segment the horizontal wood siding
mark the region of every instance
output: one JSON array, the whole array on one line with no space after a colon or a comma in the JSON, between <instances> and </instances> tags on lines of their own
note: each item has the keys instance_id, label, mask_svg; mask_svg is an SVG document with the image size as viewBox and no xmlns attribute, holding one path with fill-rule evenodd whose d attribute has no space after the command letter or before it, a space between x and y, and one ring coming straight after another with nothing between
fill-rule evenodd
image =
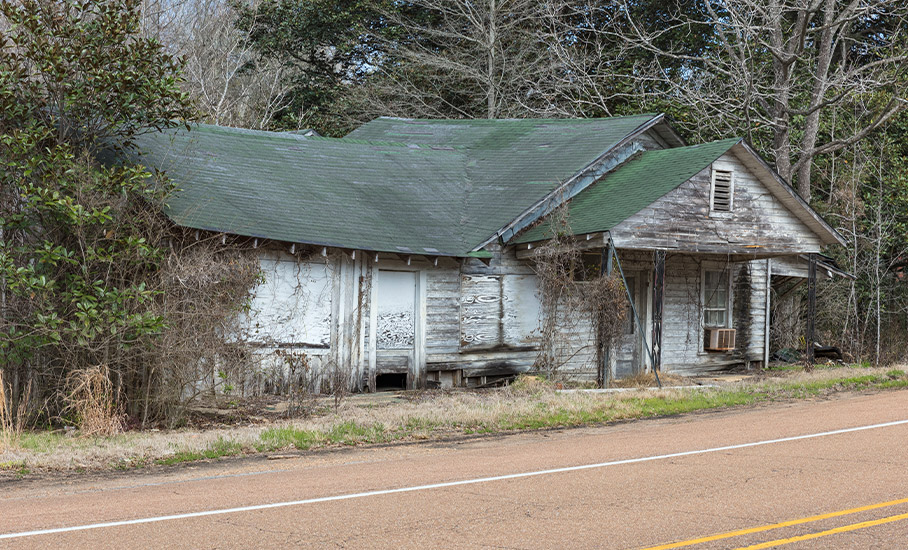
<instances>
[{"instance_id":1,"label":"horizontal wood siding","mask_svg":"<svg viewBox=\"0 0 908 550\"><path fill-rule=\"evenodd\" d=\"M555 354L560 366L558 370L561 375L580 380L596 380L596 349L595 332L589 318L585 316L579 316L560 307L560 312L556 338Z\"/></svg>"},{"instance_id":2,"label":"horizontal wood siding","mask_svg":"<svg viewBox=\"0 0 908 550\"><path fill-rule=\"evenodd\" d=\"M747 359L753 361L763 361L766 319L767 265L768 260L757 260L750 263L751 293L750 309L751 325L749 340L747 347Z\"/></svg>"},{"instance_id":3,"label":"horizontal wood siding","mask_svg":"<svg viewBox=\"0 0 908 550\"><path fill-rule=\"evenodd\" d=\"M451 332L436 340L442 344L431 347L428 358L428 371L464 369L463 377L503 375L529 371L535 363L538 351L532 332L538 325L538 320L531 317L538 315L535 276L531 263L518 259L513 249L489 245L494 257L487 264L475 259L465 259L457 272L444 274L447 281L445 294L434 296L439 305L435 310L439 315L451 315L456 327L453 340ZM456 309L452 305L450 290L454 290L451 277L457 280ZM430 286L429 302L433 302L433 292Z\"/></svg>"},{"instance_id":4,"label":"horizontal wood siding","mask_svg":"<svg viewBox=\"0 0 908 550\"><path fill-rule=\"evenodd\" d=\"M460 279L459 266L452 265L441 268L431 269L427 272L427 296L426 345L428 354L447 353L453 353L457 351L460 343L460 326L459 322L460 302Z\"/></svg>"},{"instance_id":5,"label":"horizontal wood siding","mask_svg":"<svg viewBox=\"0 0 908 550\"><path fill-rule=\"evenodd\" d=\"M701 320L700 275L703 264L699 259L685 255L671 254L666 257L662 349L663 370L670 372L679 372L691 366L696 366L702 363L708 363L711 357L699 353L700 344Z\"/></svg>"},{"instance_id":6,"label":"horizontal wood siding","mask_svg":"<svg viewBox=\"0 0 908 550\"><path fill-rule=\"evenodd\" d=\"M717 169L732 170L734 174L734 206L732 212L710 212L709 206L711 178L711 168L707 168L648 207L633 215L611 230L618 247L629 248L660 249L719 254L787 254L819 251L821 245L819 237L773 197L762 183L733 154L725 154L713 164Z\"/></svg>"},{"instance_id":7,"label":"horizontal wood siding","mask_svg":"<svg viewBox=\"0 0 908 550\"><path fill-rule=\"evenodd\" d=\"M688 255L670 254L666 262L665 299L663 329L663 370L679 374L692 375L707 373L750 361L762 361L765 324L766 260L734 263ZM701 274L703 269L728 269L733 281L733 292L737 290L734 282L746 265L750 289L732 297L733 324L737 300L747 299L746 313L748 318L745 341L738 343L739 352L708 352L702 350L703 329L702 322Z\"/></svg>"}]
</instances>

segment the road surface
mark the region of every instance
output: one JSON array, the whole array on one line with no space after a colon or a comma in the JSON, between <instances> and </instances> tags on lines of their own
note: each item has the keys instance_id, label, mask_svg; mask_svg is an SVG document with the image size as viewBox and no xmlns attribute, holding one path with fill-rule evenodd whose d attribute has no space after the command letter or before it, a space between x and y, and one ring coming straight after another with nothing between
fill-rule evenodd
<instances>
[{"instance_id":1,"label":"road surface","mask_svg":"<svg viewBox=\"0 0 908 550\"><path fill-rule=\"evenodd\" d=\"M281 460L254 458L174 468L154 468L129 474L2 482L0 486L0 548L203 548L220 549L243 548L679 548L908 549L908 390L853 396L821 401L779 404L598 427L441 442L308 453Z\"/></svg>"}]
</instances>

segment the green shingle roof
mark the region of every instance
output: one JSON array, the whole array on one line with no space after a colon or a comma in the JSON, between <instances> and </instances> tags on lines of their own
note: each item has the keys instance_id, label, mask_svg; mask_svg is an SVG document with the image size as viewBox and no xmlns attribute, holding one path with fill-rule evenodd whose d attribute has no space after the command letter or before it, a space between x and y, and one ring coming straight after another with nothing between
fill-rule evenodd
<instances>
[{"instance_id":1,"label":"green shingle roof","mask_svg":"<svg viewBox=\"0 0 908 550\"><path fill-rule=\"evenodd\" d=\"M368 250L420 253L456 254L469 247L461 242L460 234L450 228L458 226L463 192L456 183L465 180L463 159L456 153L389 143L375 143L199 125L188 131L182 129L142 136L138 144L143 153L139 161L165 173L179 189L168 201L166 213L174 222L186 227L278 240Z\"/></svg>"},{"instance_id":2,"label":"green shingle roof","mask_svg":"<svg viewBox=\"0 0 908 550\"><path fill-rule=\"evenodd\" d=\"M580 235L609 230L627 218L651 204L695 175L708 166L741 140L736 138L698 145L645 152L626 162L572 199L568 207L568 224L573 234ZM514 239L514 243L525 243L547 239L552 236L552 227L544 221Z\"/></svg>"},{"instance_id":3,"label":"green shingle roof","mask_svg":"<svg viewBox=\"0 0 908 550\"><path fill-rule=\"evenodd\" d=\"M656 115L642 115L601 119L522 119L500 120L474 119L452 120L426 120L379 118L358 128L346 137L370 140L384 140L450 148L464 155L466 175L461 213L461 229L464 244L471 248L478 246L563 182L588 166L636 130L651 121Z\"/></svg>"},{"instance_id":4,"label":"green shingle roof","mask_svg":"<svg viewBox=\"0 0 908 550\"><path fill-rule=\"evenodd\" d=\"M200 125L141 136L138 142L143 164L166 173L180 189L169 201L167 213L176 223L186 227L278 240L365 250L464 256L564 181L578 173L654 117L645 115L604 119L572 120L493 120L445 121L378 119L353 132L348 138L338 139Z\"/></svg>"}]
</instances>

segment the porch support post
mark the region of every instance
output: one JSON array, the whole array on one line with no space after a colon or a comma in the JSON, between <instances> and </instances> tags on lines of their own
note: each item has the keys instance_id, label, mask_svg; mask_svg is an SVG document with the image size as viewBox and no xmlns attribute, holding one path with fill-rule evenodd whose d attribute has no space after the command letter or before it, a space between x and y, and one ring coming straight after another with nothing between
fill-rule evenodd
<instances>
[{"instance_id":1,"label":"porch support post","mask_svg":"<svg viewBox=\"0 0 908 550\"><path fill-rule=\"evenodd\" d=\"M666 254L664 250L655 250L654 255L653 305L652 318L652 355L653 363L652 367L654 371L660 371L662 362L662 332L664 293L665 266Z\"/></svg>"},{"instance_id":2,"label":"porch support post","mask_svg":"<svg viewBox=\"0 0 908 550\"><path fill-rule=\"evenodd\" d=\"M599 362L597 370L597 385L600 389L609 387L611 380L610 357L610 344L603 341L600 333L597 343L600 351L599 356ZM613 261L614 255L613 242L609 236L607 246L602 249L600 261L600 276L610 277L613 269Z\"/></svg>"},{"instance_id":3,"label":"porch support post","mask_svg":"<svg viewBox=\"0 0 908 550\"><path fill-rule=\"evenodd\" d=\"M807 285L808 283L808 305L807 316L806 339L806 351L808 369L813 365L815 360L814 351L815 329L816 303L816 254L811 253L809 256Z\"/></svg>"}]
</instances>

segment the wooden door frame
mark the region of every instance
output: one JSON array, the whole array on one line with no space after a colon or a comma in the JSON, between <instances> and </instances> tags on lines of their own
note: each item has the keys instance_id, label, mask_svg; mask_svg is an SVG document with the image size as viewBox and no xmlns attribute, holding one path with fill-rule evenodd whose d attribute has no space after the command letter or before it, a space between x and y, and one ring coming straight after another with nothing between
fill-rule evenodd
<instances>
[{"instance_id":1,"label":"wooden door frame","mask_svg":"<svg viewBox=\"0 0 908 550\"><path fill-rule=\"evenodd\" d=\"M384 261L373 264L371 274L372 281L369 299L369 312L368 387L371 392L376 392L377 360L377 340L376 336L377 320L377 295L379 275L380 271L411 272L416 273L416 283L414 309L414 347L412 351L412 359L407 375L407 389L425 388L427 373L426 364L426 332L427 290L427 271L418 267L409 266L404 262L391 262Z\"/></svg>"},{"instance_id":2,"label":"wooden door frame","mask_svg":"<svg viewBox=\"0 0 908 550\"><path fill-rule=\"evenodd\" d=\"M634 298L637 311L643 326L639 328L633 318L633 309L628 311L633 327L634 342L632 346L632 374L638 374L644 372L649 368L649 359L641 330L651 332L652 328L651 310L652 306L652 272L644 269L632 269L625 273L625 278L631 278L635 279ZM609 354L609 367L613 380L617 374L617 363L619 354L615 348L620 347L619 343L613 346Z\"/></svg>"}]
</instances>

